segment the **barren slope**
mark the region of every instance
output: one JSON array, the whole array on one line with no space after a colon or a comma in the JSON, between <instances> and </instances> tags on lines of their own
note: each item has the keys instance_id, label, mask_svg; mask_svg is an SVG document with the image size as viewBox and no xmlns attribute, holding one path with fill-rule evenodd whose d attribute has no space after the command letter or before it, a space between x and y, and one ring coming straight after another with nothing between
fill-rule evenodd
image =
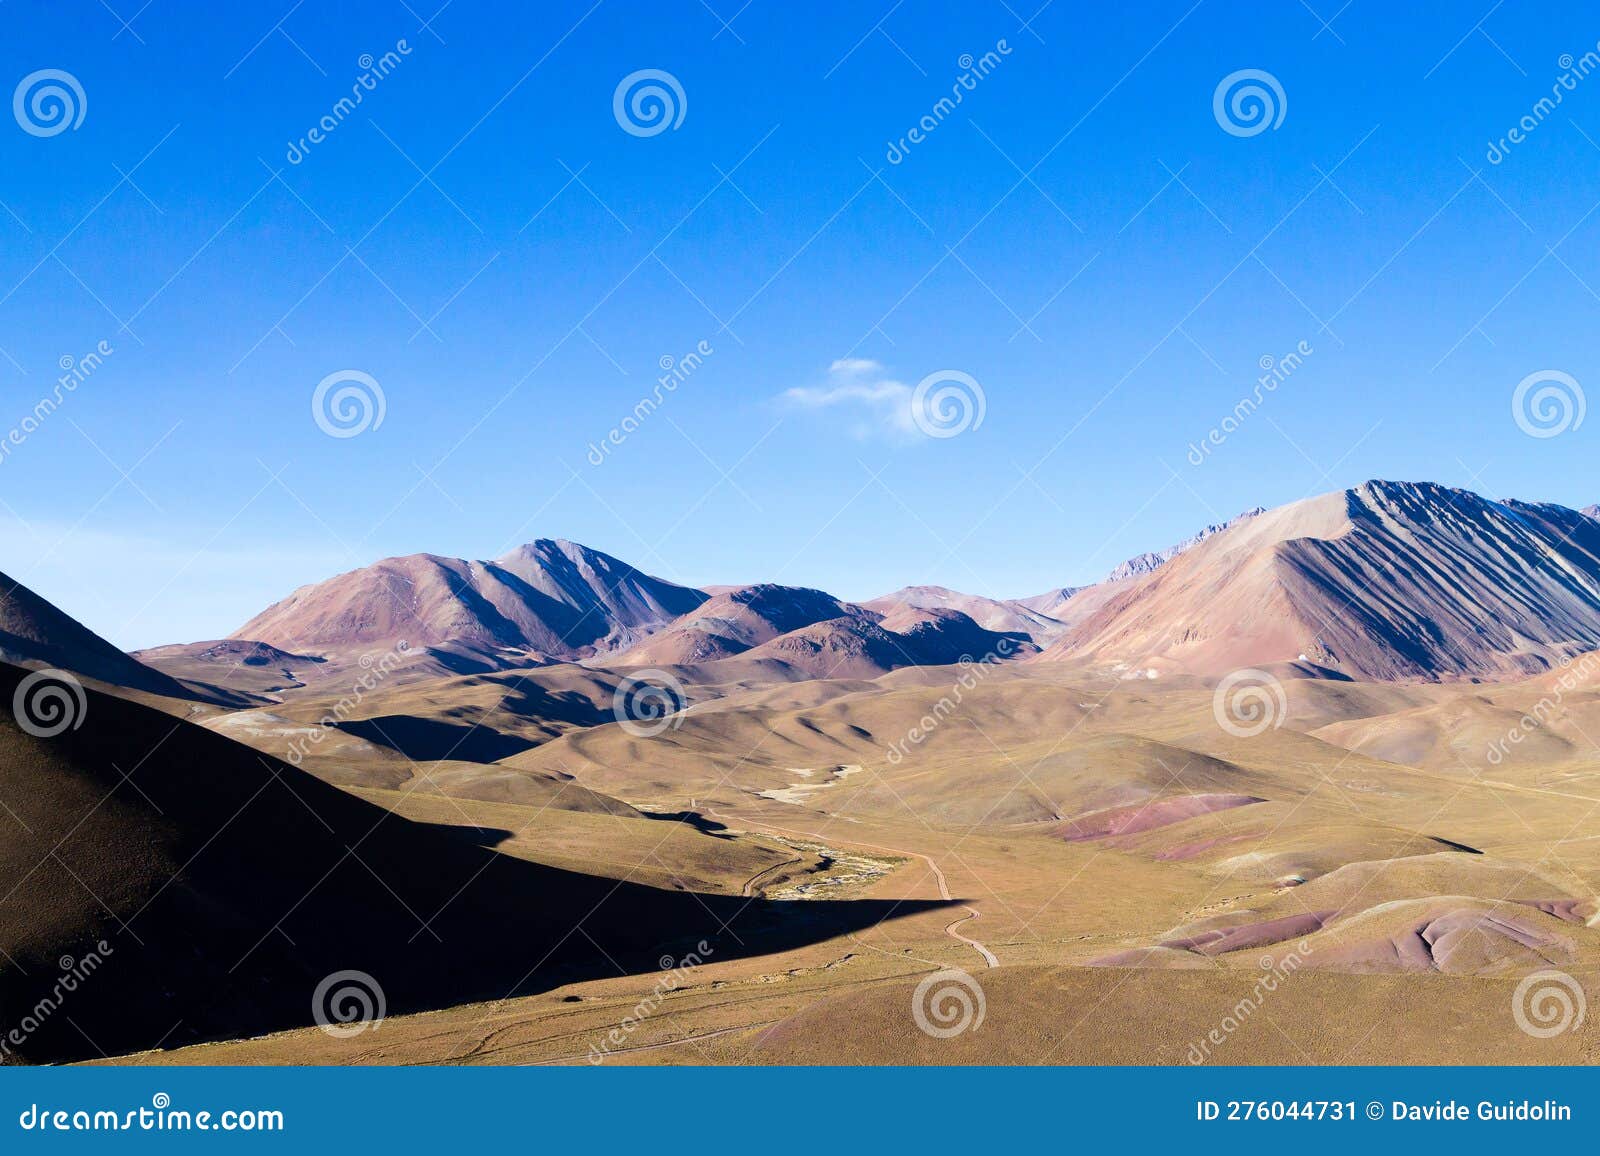
<instances>
[{"instance_id":1,"label":"barren slope","mask_svg":"<svg viewBox=\"0 0 1600 1156\"><path fill-rule=\"evenodd\" d=\"M1511 678L1551 668L1564 658L1600 647L1600 524L1559 506L1493 502L1470 492L1426 484L1371 482L1356 489L1314 498L1262 514L1210 538L1143 577L1120 584L1041 658L1077 657L1139 665L1164 661L1194 672L1221 673L1241 667L1307 660L1359 679Z\"/></svg>"},{"instance_id":2,"label":"barren slope","mask_svg":"<svg viewBox=\"0 0 1600 1156\"><path fill-rule=\"evenodd\" d=\"M494 563L421 554L389 559L298 590L245 624L232 636L300 653L337 654L393 648L403 641L412 649L446 648L445 665L452 650L459 659L456 670L484 669L545 657L568 659L619 648L702 602L704 594L647 576L615 558L569 542L542 540L523 547Z\"/></svg>"}]
</instances>

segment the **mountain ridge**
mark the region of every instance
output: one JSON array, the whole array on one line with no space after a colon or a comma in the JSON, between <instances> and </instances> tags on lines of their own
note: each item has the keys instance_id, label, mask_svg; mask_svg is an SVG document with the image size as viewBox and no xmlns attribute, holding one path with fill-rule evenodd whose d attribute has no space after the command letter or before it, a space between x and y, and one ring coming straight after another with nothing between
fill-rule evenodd
<instances>
[{"instance_id":1,"label":"mountain ridge","mask_svg":"<svg viewBox=\"0 0 1600 1156\"><path fill-rule=\"evenodd\" d=\"M1577 510L1555 504L1499 500L1435 483L1374 481L1267 510L1257 506L1166 548L1131 557L1091 587L1063 587L1026 599L996 600L933 585L912 586L857 604L816 589L767 583L697 589L657 578L611 556L564 539L538 539L487 562L420 554L388 559L298 589L229 636L298 655L351 654L405 642L449 671L468 672L559 662L630 666L697 666L739 656L790 662L800 677L821 677L829 652L858 673L957 658L945 644L959 634L971 646L1011 636L1017 656L1049 662L1070 659L1216 675L1248 664L1300 663L1355 677L1386 679L1523 677L1600 643L1599 505ZM919 623L923 643L908 646L887 620L902 608L933 617ZM140 653L160 667L162 648Z\"/></svg>"},{"instance_id":2,"label":"mountain ridge","mask_svg":"<svg viewBox=\"0 0 1600 1156\"><path fill-rule=\"evenodd\" d=\"M538 539L491 561L466 560L425 553L393 557L299 588L231 633L230 639L264 642L281 650L302 654L333 653L406 645L411 649L463 646L491 666L496 654L516 651L527 661L570 660L621 649L707 601L703 592L655 578L610 555L565 540Z\"/></svg>"},{"instance_id":3,"label":"mountain ridge","mask_svg":"<svg viewBox=\"0 0 1600 1156\"><path fill-rule=\"evenodd\" d=\"M1090 658L1156 669L1163 665L1206 675L1277 662L1310 661L1351 676L1381 680L1520 677L1548 669L1578 653L1600 648L1600 523L1561 505L1493 501L1472 492L1433 484L1376 481L1270 510L1215 534L1148 574L1134 578L1041 655L1039 661Z\"/></svg>"}]
</instances>

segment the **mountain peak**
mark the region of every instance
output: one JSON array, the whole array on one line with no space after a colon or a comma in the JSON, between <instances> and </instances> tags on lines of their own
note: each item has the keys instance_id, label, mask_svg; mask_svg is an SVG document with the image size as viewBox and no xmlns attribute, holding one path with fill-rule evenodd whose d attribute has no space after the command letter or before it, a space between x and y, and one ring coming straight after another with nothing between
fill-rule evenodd
<instances>
[{"instance_id":1,"label":"mountain peak","mask_svg":"<svg viewBox=\"0 0 1600 1156\"><path fill-rule=\"evenodd\" d=\"M571 659L624 646L706 601L706 594L649 575L600 551L562 539L536 539L490 562L422 554L387 559L297 591L247 623L232 637L264 642L297 653L328 653L408 642L413 648L462 643L483 652L486 662L500 651L532 651L560 659Z\"/></svg>"},{"instance_id":2,"label":"mountain peak","mask_svg":"<svg viewBox=\"0 0 1600 1156\"><path fill-rule=\"evenodd\" d=\"M1492 501L1472 490L1426 481L1403 481L1371 479L1347 491L1348 495L1387 504L1398 503L1427 503L1453 505L1464 502L1470 505L1479 505Z\"/></svg>"},{"instance_id":3,"label":"mountain peak","mask_svg":"<svg viewBox=\"0 0 1600 1156\"><path fill-rule=\"evenodd\" d=\"M1159 658L1202 674L1307 660L1356 678L1385 679L1517 678L1549 669L1577 653L1600 648L1600 527L1564 506L1492 501L1471 491L1432 483L1374 481L1251 516L1250 524L1201 535L1218 539L1125 583L1047 652L1048 657L1091 655L1138 666Z\"/></svg>"}]
</instances>

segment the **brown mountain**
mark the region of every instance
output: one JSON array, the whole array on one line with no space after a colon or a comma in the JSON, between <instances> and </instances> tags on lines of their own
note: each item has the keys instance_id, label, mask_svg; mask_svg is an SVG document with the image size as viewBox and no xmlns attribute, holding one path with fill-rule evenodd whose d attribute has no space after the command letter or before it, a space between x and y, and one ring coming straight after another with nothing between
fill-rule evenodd
<instances>
[{"instance_id":1,"label":"brown mountain","mask_svg":"<svg viewBox=\"0 0 1600 1156\"><path fill-rule=\"evenodd\" d=\"M817 623L783 634L742 654L745 660L775 660L805 678L875 678L892 670L910 666L944 666L991 657L995 660L1037 653L1039 649L1023 632L1003 633L984 629L963 613L954 610L899 607L887 614L849 615Z\"/></svg>"},{"instance_id":2,"label":"brown mountain","mask_svg":"<svg viewBox=\"0 0 1600 1156\"><path fill-rule=\"evenodd\" d=\"M759 583L716 594L648 640L620 655L616 661L639 666L689 665L740 655L790 632L822 622L849 617L871 619L869 613L819 590Z\"/></svg>"},{"instance_id":3,"label":"brown mountain","mask_svg":"<svg viewBox=\"0 0 1600 1156\"><path fill-rule=\"evenodd\" d=\"M549 658L567 660L619 649L706 601L706 594L647 575L612 557L571 542L541 539L490 563L423 554L392 558L300 589L254 618L231 636L235 639L257 641L297 654L334 655L394 648L403 640L413 651L433 647L448 666L467 671Z\"/></svg>"},{"instance_id":4,"label":"brown mountain","mask_svg":"<svg viewBox=\"0 0 1600 1156\"><path fill-rule=\"evenodd\" d=\"M1070 600L1089 587L1077 586L1055 588L1041 594L1013 600L1016 605L1045 616L1059 621L1059 614Z\"/></svg>"},{"instance_id":5,"label":"brown mountain","mask_svg":"<svg viewBox=\"0 0 1600 1156\"><path fill-rule=\"evenodd\" d=\"M1064 629L1060 622L1024 601L995 599L959 592L937 585L918 585L905 587L861 604L868 609L884 613L903 607L921 610L953 610L962 613L983 629L1006 633L1023 633L1042 646L1054 640Z\"/></svg>"},{"instance_id":6,"label":"brown mountain","mask_svg":"<svg viewBox=\"0 0 1600 1156\"><path fill-rule=\"evenodd\" d=\"M1600 524L1562 506L1492 501L1471 492L1430 484L1373 481L1354 489L1313 498L1257 515L1215 534L1142 576L1108 585L1041 659L1084 658L1142 666L1154 663L1207 674L1280 662L1310 662L1353 677L1376 679L1511 678L1547 669L1565 657L1600 647Z\"/></svg>"},{"instance_id":7,"label":"brown mountain","mask_svg":"<svg viewBox=\"0 0 1600 1156\"><path fill-rule=\"evenodd\" d=\"M287 653L262 642L228 639L169 645L132 652L133 658L173 678L201 683L239 693L264 697L303 687L327 665L322 658Z\"/></svg>"}]
</instances>

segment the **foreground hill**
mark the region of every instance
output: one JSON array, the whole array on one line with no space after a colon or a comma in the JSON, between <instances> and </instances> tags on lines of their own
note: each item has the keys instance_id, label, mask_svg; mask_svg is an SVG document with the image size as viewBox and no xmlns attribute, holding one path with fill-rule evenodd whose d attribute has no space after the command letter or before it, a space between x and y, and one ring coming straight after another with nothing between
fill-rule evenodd
<instances>
[{"instance_id":1,"label":"foreground hill","mask_svg":"<svg viewBox=\"0 0 1600 1156\"><path fill-rule=\"evenodd\" d=\"M1565 658L1600 647L1600 523L1559 505L1493 501L1467 491L1431 484L1376 482L1264 512L1214 535L1141 577L1107 586L1099 600L1040 659L1087 658L1141 666L1166 663L1192 672L1217 674L1243 667L1296 661L1314 663L1350 677L1386 680L1517 677L1549 669Z\"/></svg>"},{"instance_id":2,"label":"foreground hill","mask_svg":"<svg viewBox=\"0 0 1600 1156\"><path fill-rule=\"evenodd\" d=\"M0 1023L34 1021L23 1042L10 1041L11 1060L54 1061L220 1037L240 1037L312 1022L314 992L335 972L364 971L381 989L390 1010L430 1008L547 987L573 978L654 970L659 954L691 949L702 938L729 957L876 923L892 913L887 902L825 903L778 927L765 903L668 891L532 864L483 847L512 833L413 823L203 729L118 698L89 690L74 728L51 740L33 737L0 712L0 794L7 804L0 850L0 948L9 964L0 976ZM94 954L100 964L59 1011L38 1012L69 964ZM0 663L0 698L9 702L26 671Z\"/></svg>"},{"instance_id":3,"label":"foreground hill","mask_svg":"<svg viewBox=\"0 0 1600 1156\"><path fill-rule=\"evenodd\" d=\"M123 652L20 583L0 573L0 660L68 670L103 682L160 695L188 698L189 692L174 679L147 666Z\"/></svg>"}]
</instances>

